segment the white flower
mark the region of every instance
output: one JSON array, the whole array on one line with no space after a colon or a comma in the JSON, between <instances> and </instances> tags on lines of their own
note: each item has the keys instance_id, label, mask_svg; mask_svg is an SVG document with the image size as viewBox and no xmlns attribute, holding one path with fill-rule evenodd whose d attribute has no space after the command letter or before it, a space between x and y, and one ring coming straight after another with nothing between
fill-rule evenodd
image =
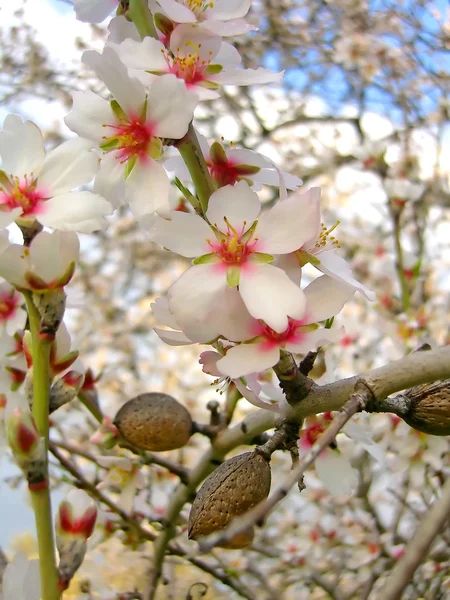
<instances>
[{"instance_id":1,"label":"white flower","mask_svg":"<svg viewBox=\"0 0 450 600\"><path fill-rule=\"evenodd\" d=\"M119 4L119 0L73 0L75 13L78 20L89 23L100 23L104 20L116 9Z\"/></svg>"},{"instance_id":2,"label":"white flower","mask_svg":"<svg viewBox=\"0 0 450 600\"><path fill-rule=\"evenodd\" d=\"M218 186L232 185L242 180L246 181L256 190L261 189L261 185L280 186L280 172L270 159L252 150L230 148L226 150L219 142L214 142L210 147L205 138L199 134L197 134L202 151L212 178ZM172 171L182 180L191 180L189 172L182 158L178 156L167 160L164 164L167 170ZM301 179L288 173L281 171L284 182L288 190L296 190L302 183Z\"/></svg>"},{"instance_id":3,"label":"white flower","mask_svg":"<svg viewBox=\"0 0 450 600\"><path fill-rule=\"evenodd\" d=\"M261 84L280 81L284 73L274 73L262 68L256 70L238 68L242 59L234 47L222 41L221 37L214 35L188 24L177 26L170 37L170 46L167 50L163 43L150 37L145 37L140 43L133 40L126 40L116 47L120 57L130 70L131 75L139 78L146 86L163 74L172 74L185 82L187 88L195 92L200 100L208 100L220 97L217 91L221 85L246 85Z\"/></svg>"},{"instance_id":4,"label":"white flower","mask_svg":"<svg viewBox=\"0 0 450 600\"><path fill-rule=\"evenodd\" d=\"M98 456L96 459L98 464L108 469L108 473L105 479L98 485L98 489L104 489L109 486L118 487L121 491L118 503L126 513L132 512L135 497L137 490L145 486L145 480L138 463L125 457L109 456Z\"/></svg>"},{"instance_id":5,"label":"white flower","mask_svg":"<svg viewBox=\"0 0 450 600\"><path fill-rule=\"evenodd\" d=\"M309 202L313 207L308 214L311 220L309 224L312 235L305 241L301 242L295 252L284 257L278 263L289 275L295 281L299 281L301 277L301 269L305 264L310 263L323 273L337 280L352 286L363 294L371 301L375 299L375 294L353 278L351 269L347 262L336 252L340 247L338 240L331 235L338 223L329 229L320 221L320 188L311 188L307 193Z\"/></svg>"},{"instance_id":6,"label":"white flower","mask_svg":"<svg viewBox=\"0 0 450 600\"><path fill-rule=\"evenodd\" d=\"M24 329L27 318L27 312L22 308L23 298L8 282L0 282L0 325L6 332L9 336L13 336L18 330Z\"/></svg>"},{"instance_id":7,"label":"white flower","mask_svg":"<svg viewBox=\"0 0 450 600\"><path fill-rule=\"evenodd\" d=\"M227 315L237 315L240 311L238 303L242 301L251 316L265 321L269 327L281 334L288 326L288 318L300 319L304 317L305 299L304 294L296 284L292 282L283 270L267 263L272 262L275 255L289 253L310 237L312 219L310 213L314 208L308 200L308 195L295 194L285 201L278 203L260 216L261 207L258 197L244 181L232 186L226 186L213 193L210 199L206 217L211 226L199 216L175 211L170 221L155 216L150 227L150 233L153 240L165 247L183 256L196 258L194 266L189 269L173 284L168 293L170 310L179 325L189 338L199 341L208 341L221 334L227 337L224 331L219 331L205 323L205 315L220 318L219 306L230 305L231 309L226 310ZM238 341L252 337L249 330L242 333ZM227 288L235 289L238 285L238 293L227 294ZM195 331L201 331L201 338L195 336Z\"/></svg>"},{"instance_id":8,"label":"white flower","mask_svg":"<svg viewBox=\"0 0 450 600\"><path fill-rule=\"evenodd\" d=\"M104 198L89 191L71 191L76 187L91 182L98 169L98 157L89 151L90 143L81 139L68 140L46 155L41 131L35 124L29 121L23 122L17 115L8 115L5 120L3 129L0 133L0 154L2 158L2 171L0 171L0 228L4 228L16 221L22 224L28 224L36 219L44 226L60 229L68 229L88 233L106 227L104 217L112 212L112 207Z\"/></svg>"},{"instance_id":9,"label":"white flower","mask_svg":"<svg viewBox=\"0 0 450 600\"><path fill-rule=\"evenodd\" d=\"M426 188L424 184L414 183L405 178L386 178L383 183L388 197L393 201L403 203L409 200L413 202L418 201L423 195Z\"/></svg>"},{"instance_id":10,"label":"white flower","mask_svg":"<svg viewBox=\"0 0 450 600\"><path fill-rule=\"evenodd\" d=\"M105 48L103 54L92 51L83 53L83 61L93 68L114 96L114 101L110 103L90 91L75 93L72 112L65 119L66 124L79 135L94 142L103 152L99 173L95 180L94 188L116 205L120 204L123 196L137 219L157 211L168 210L169 180L164 168L157 161L162 158L163 150L161 138L179 139L186 134L197 100L195 95L186 91L185 85L174 76L158 77L147 94L139 81L130 78L125 67L111 48Z\"/></svg>"},{"instance_id":11,"label":"white flower","mask_svg":"<svg viewBox=\"0 0 450 600\"><path fill-rule=\"evenodd\" d=\"M346 301L352 297L355 291L353 287L336 281L326 276L322 276L311 283L304 291L306 302L304 310L304 316L300 319L289 319L286 329L281 332L275 331L264 322L255 320L253 324L253 338L246 342L227 349L225 356L217 362L217 367L221 373L234 379L252 373L264 371L278 363L281 349L296 353L305 353L327 342L339 340L342 335L342 329L332 329L318 328L316 323L327 319L337 314L342 308Z\"/></svg>"},{"instance_id":12,"label":"white flower","mask_svg":"<svg viewBox=\"0 0 450 600\"><path fill-rule=\"evenodd\" d=\"M39 570L39 560L28 560L24 554L20 552L15 555L13 560L7 566L3 575L2 586L3 600L39 600L41 596L41 588Z\"/></svg>"},{"instance_id":13,"label":"white flower","mask_svg":"<svg viewBox=\"0 0 450 600\"><path fill-rule=\"evenodd\" d=\"M212 33L222 36L229 36L242 34L255 28L245 22L242 18L246 16L251 6L251 0L215 0L214 2L201 0L158 0L155 2L149 2L152 6L152 13L158 12L162 12L175 23L195 23L200 27Z\"/></svg>"},{"instance_id":14,"label":"white flower","mask_svg":"<svg viewBox=\"0 0 450 600\"><path fill-rule=\"evenodd\" d=\"M12 244L0 254L0 275L10 283L18 288L40 290L61 288L71 279L79 254L79 241L77 236L74 232L55 231L51 233L43 231L34 238L29 247L17 244Z\"/></svg>"}]
</instances>

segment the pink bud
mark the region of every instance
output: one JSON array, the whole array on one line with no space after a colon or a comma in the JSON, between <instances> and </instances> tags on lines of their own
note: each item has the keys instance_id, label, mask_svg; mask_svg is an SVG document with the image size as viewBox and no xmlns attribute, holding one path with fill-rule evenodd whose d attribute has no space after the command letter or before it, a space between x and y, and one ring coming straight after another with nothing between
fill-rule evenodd
<instances>
[{"instance_id":1,"label":"pink bud","mask_svg":"<svg viewBox=\"0 0 450 600\"><path fill-rule=\"evenodd\" d=\"M80 539L87 540L91 535L94 528L97 516L97 508L95 504L83 490L73 489L68 494L65 500L59 506L58 512L56 516L56 530L57 536L64 538L68 536L72 536Z\"/></svg>"},{"instance_id":2,"label":"pink bud","mask_svg":"<svg viewBox=\"0 0 450 600\"><path fill-rule=\"evenodd\" d=\"M111 449L119 438L120 436L119 430L117 428L112 422L111 418L105 416L100 426L95 433L91 436L90 441L93 443L106 449Z\"/></svg>"}]
</instances>

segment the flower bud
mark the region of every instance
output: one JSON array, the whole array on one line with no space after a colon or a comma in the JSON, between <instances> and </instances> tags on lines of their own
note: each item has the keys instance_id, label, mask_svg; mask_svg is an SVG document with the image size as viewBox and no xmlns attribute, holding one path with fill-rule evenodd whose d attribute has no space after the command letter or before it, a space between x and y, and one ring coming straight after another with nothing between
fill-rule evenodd
<instances>
[{"instance_id":1,"label":"flower bud","mask_svg":"<svg viewBox=\"0 0 450 600\"><path fill-rule=\"evenodd\" d=\"M55 521L56 535L62 539L67 539L71 537L84 540L86 541L91 535L94 528L97 516L97 508L95 502L82 490L76 489L72 489L67 495L66 499L61 502L59 506Z\"/></svg>"},{"instance_id":2,"label":"flower bud","mask_svg":"<svg viewBox=\"0 0 450 600\"><path fill-rule=\"evenodd\" d=\"M40 435L30 411L23 408L17 407L12 410L6 421L6 426L7 438L14 457L17 462L21 466L34 459L38 451L40 439Z\"/></svg>"},{"instance_id":3,"label":"flower bud","mask_svg":"<svg viewBox=\"0 0 450 600\"><path fill-rule=\"evenodd\" d=\"M84 381L84 374L74 371L70 371L53 383L50 389L49 402L49 412L52 413L56 410L76 397Z\"/></svg>"},{"instance_id":4,"label":"flower bud","mask_svg":"<svg viewBox=\"0 0 450 600\"><path fill-rule=\"evenodd\" d=\"M100 426L94 434L90 438L91 443L95 444L102 447L106 449L110 449L114 447L116 443L120 436L120 434L117 428L109 417L105 416Z\"/></svg>"},{"instance_id":5,"label":"flower bud","mask_svg":"<svg viewBox=\"0 0 450 600\"><path fill-rule=\"evenodd\" d=\"M83 562L87 548L87 544L86 540L82 539L71 538L67 540L56 537L59 556L58 572L59 578L58 586L60 591L66 590L69 586L71 580Z\"/></svg>"}]
</instances>

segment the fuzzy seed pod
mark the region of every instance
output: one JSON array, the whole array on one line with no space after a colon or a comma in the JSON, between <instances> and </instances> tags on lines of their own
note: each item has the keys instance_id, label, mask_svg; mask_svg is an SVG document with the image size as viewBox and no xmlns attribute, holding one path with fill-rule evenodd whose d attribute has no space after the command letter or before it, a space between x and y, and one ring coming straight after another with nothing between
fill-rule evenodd
<instances>
[{"instance_id":1,"label":"fuzzy seed pod","mask_svg":"<svg viewBox=\"0 0 450 600\"><path fill-rule=\"evenodd\" d=\"M205 481L198 492L193 503L189 518L188 534L191 539L207 535L225 528L232 519L247 512L268 496L270 490L271 474L269 463L258 452L248 452L227 460L214 471ZM254 531L253 527L242 533L238 534L222 547L239 548L249 545L253 539Z\"/></svg>"},{"instance_id":2,"label":"fuzzy seed pod","mask_svg":"<svg viewBox=\"0 0 450 600\"><path fill-rule=\"evenodd\" d=\"M192 419L187 409L171 396L161 393L152 392L139 395L125 403L115 417L114 424L124 439L142 449L153 451L166 451L181 448L187 443L192 433Z\"/></svg>"},{"instance_id":3,"label":"fuzzy seed pod","mask_svg":"<svg viewBox=\"0 0 450 600\"><path fill-rule=\"evenodd\" d=\"M409 399L410 403L409 409L406 415L401 415L404 420L410 427L428 434L438 436L446 436L450 435L450 380L445 381L421 385L407 391L404 396Z\"/></svg>"}]
</instances>

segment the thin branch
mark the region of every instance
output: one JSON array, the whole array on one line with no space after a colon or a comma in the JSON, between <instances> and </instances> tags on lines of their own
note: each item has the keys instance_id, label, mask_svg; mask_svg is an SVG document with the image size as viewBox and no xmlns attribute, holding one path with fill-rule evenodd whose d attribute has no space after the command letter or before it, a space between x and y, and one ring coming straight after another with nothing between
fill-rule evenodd
<instances>
[{"instance_id":1,"label":"thin branch","mask_svg":"<svg viewBox=\"0 0 450 600\"><path fill-rule=\"evenodd\" d=\"M405 553L397 563L387 583L381 591L379 596L385 600L396 600L401 597L404 590L411 581L415 571L425 559L433 542L448 520L450 513L450 479L448 479L444 485L441 497L435 502L418 527L413 538L406 546Z\"/></svg>"}]
</instances>

